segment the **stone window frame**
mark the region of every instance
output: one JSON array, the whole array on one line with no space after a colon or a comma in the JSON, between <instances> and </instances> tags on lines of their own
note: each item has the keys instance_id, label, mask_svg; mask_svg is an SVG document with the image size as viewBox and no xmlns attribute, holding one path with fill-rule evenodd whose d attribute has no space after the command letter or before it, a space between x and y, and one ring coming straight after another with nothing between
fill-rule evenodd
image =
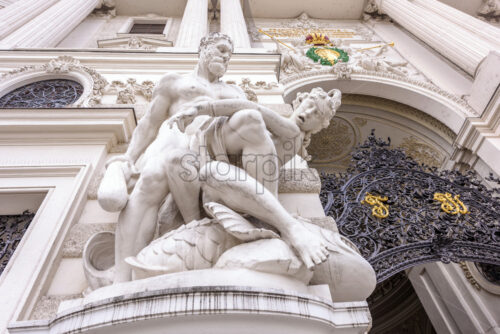
<instances>
[{"instance_id":1,"label":"stone window frame","mask_svg":"<svg viewBox=\"0 0 500 334\"><path fill-rule=\"evenodd\" d=\"M83 207L85 190L90 180L92 167L88 165L67 165L48 167L0 167L0 178L1 182L0 193L4 194L41 193L46 194L44 199L31 223L10 259L3 273L0 277L0 294L10 300L13 304L0 305L0 326L5 327L9 321L27 319L34 305L33 304L44 291L45 281L54 274L55 266L47 263L57 263L59 250L71 224Z\"/></svg>"},{"instance_id":2,"label":"stone window frame","mask_svg":"<svg viewBox=\"0 0 500 334\"><path fill-rule=\"evenodd\" d=\"M0 160L0 199L12 197L11 201L16 201L25 194L46 194L38 208L36 214L0 277L0 295L10 302L0 304L0 328L6 328L9 323L29 319L37 302L49 289L58 268L64 241L70 229L79 219L87 200L87 193L98 171L102 169L108 153L115 145L128 142L136 125L136 119L132 108L115 108L4 109L0 111L0 156L5 158ZM25 204L30 206L33 201L27 200ZM80 154L75 155L76 149L80 149ZM17 208L7 207L11 211Z\"/></svg>"},{"instance_id":3,"label":"stone window frame","mask_svg":"<svg viewBox=\"0 0 500 334\"><path fill-rule=\"evenodd\" d=\"M74 81L82 85L83 91L79 98L73 103L68 105L67 107L85 105L87 101L92 94L93 90L93 81L89 74L72 71L65 73L48 73L43 70L34 70L36 71L22 72L6 77L0 84L0 98L19 88L36 82L48 80L62 79Z\"/></svg>"},{"instance_id":4,"label":"stone window frame","mask_svg":"<svg viewBox=\"0 0 500 334\"><path fill-rule=\"evenodd\" d=\"M168 17L129 17L126 22L122 25L117 34L118 37L135 36L140 36L157 37L161 37L166 38L171 28L172 24L172 19ZM131 30L134 24L166 24L162 34L135 34L130 33Z\"/></svg>"}]
</instances>

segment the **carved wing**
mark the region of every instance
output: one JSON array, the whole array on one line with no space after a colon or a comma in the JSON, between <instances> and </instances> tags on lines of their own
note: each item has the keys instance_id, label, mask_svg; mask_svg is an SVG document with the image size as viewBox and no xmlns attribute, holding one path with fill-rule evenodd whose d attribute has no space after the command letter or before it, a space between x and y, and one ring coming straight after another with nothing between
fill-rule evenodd
<instances>
[{"instance_id":1,"label":"carved wing","mask_svg":"<svg viewBox=\"0 0 500 334\"><path fill-rule=\"evenodd\" d=\"M149 245L139 252L138 256L126 258L126 262L130 264L135 270L137 278L144 278L162 274L192 270L211 268L223 252L232 247L241 243L231 235L227 233L221 225L209 219L204 219L199 221L194 221L177 229L170 232L155 240Z\"/></svg>"}]
</instances>

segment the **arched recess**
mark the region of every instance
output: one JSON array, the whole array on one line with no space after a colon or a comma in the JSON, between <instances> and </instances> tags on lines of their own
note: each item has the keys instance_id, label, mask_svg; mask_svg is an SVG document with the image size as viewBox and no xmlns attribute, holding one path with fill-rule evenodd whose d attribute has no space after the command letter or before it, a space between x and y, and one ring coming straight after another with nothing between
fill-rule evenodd
<instances>
[{"instance_id":1,"label":"arched recess","mask_svg":"<svg viewBox=\"0 0 500 334\"><path fill-rule=\"evenodd\" d=\"M343 94L356 94L373 96L383 98L405 104L419 110L440 121L452 130L455 134L459 132L467 117L477 117L476 112L462 99L444 91L429 83L404 78L380 73L376 75L364 74L351 74L348 80L339 80L337 75L330 73L315 74L310 72L296 78L292 77L283 82L284 86L284 99L286 103L291 103L298 92L307 91L315 87L321 87L326 90L334 88L340 89Z\"/></svg>"},{"instance_id":2,"label":"arched recess","mask_svg":"<svg viewBox=\"0 0 500 334\"><path fill-rule=\"evenodd\" d=\"M420 162L418 156L406 161L407 148L389 143L377 144L375 138L392 136L403 129L416 135L418 140L446 154L446 158L450 159L456 137L467 118L477 116L473 110L459 98L444 92L430 84L387 75L354 74L343 80L339 80L333 69L328 73L304 74L299 78L284 81L284 98L289 104L299 91L308 91L314 87L321 87L325 90L336 88L343 92L343 103L332 122L345 125L326 129L326 136L337 136L336 141L342 141L341 131L353 127L352 133L360 132L349 119L348 113L356 112L393 127L394 131L376 132L365 147L371 150L357 150L353 159L347 156L347 161L355 163L346 174L327 180L327 197L324 183L322 198L326 213L336 219L339 230L365 252L363 254L374 267L380 282L407 268L420 264L438 261L446 262L475 261L497 264L494 254L500 254L498 224L500 220L500 202L488 193L487 189L474 177L463 176L453 171L440 171L419 166L413 160ZM387 198L391 213L386 217L374 217L367 199L370 194ZM448 193L461 196L468 209L450 213L440 209L442 197ZM324 131L322 141L327 149L335 146L335 140L327 141ZM321 136L321 132L312 137L309 153L314 156L315 136ZM367 128L362 135L358 135L357 142L362 144L367 138ZM432 165L439 168L446 165L444 160ZM471 235L463 235L463 230ZM311 166L316 167L313 159Z\"/></svg>"},{"instance_id":3,"label":"arched recess","mask_svg":"<svg viewBox=\"0 0 500 334\"><path fill-rule=\"evenodd\" d=\"M104 89L108 82L98 73L94 69L84 66L77 60L68 56L60 56L43 65L39 65L27 66L15 69L0 76L0 97L5 95L20 87L39 81L55 79L63 79L75 81L79 83L83 86L83 92L79 99L69 106L76 107L91 107L100 104Z\"/></svg>"},{"instance_id":4,"label":"arched recess","mask_svg":"<svg viewBox=\"0 0 500 334\"><path fill-rule=\"evenodd\" d=\"M404 148L411 157L430 166L439 167L448 162L453 150L453 143L456 137L455 133L448 127L441 122L421 111L404 104L386 99L371 96L354 94L343 94L342 103L328 128L312 136L311 144L307 149L312 158L309 165L324 172L334 172L346 170L351 160L351 154L355 147L365 141L370 134L371 129L377 129L377 136L384 138L390 137L392 148Z\"/></svg>"}]
</instances>

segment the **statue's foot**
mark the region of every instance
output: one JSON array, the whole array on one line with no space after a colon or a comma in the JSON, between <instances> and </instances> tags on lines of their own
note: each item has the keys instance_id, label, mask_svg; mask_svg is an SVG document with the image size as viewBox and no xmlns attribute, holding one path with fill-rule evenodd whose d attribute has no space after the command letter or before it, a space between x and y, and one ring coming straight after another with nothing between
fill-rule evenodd
<instances>
[{"instance_id":1,"label":"statue's foot","mask_svg":"<svg viewBox=\"0 0 500 334\"><path fill-rule=\"evenodd\" d=\"M328 249L321 236L313 233L305 227L298 221L295 221L284 236L294 249L308 269L312 269L316 265L320 264L326 260L329 255Z\"/></svg>"}]
</instances>

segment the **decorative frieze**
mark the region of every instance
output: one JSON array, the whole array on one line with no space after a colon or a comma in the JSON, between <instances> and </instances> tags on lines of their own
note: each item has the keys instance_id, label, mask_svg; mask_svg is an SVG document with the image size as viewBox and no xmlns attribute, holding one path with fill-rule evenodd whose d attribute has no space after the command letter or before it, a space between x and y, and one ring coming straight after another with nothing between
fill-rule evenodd
<instances>
[{"instance_id":1,"label":"decorative frieze","mask_svg":"<svg viewBox=\"0 0 500 334\"><path fill-rule=\"evenodd\" d=\"M247 78L242 78L240 83L238 84L234 81L230 80L225 83L232 84L236 84L245 92L247 99L254 102L258 102L257 93L261 93L263 91L270 91L279 89L278 83L274 82L270 82L260 81L252 83L251 79Z\"/></svg>"},{"instance_id":2,"label":"decorative frieze","mask_svg":"<svg viewBox=\"0 0 500 334\"><path fill-rule=\"evenodd\" d=\"M140 50L154 50L160 47L172 47L173 43L165 39L157 38L153 38L149 36L127 36L125 37L120 37L109 39L98 40L97 43L99 48L105 48L107 49L112 48L117 49Z\"/></svg>"},{"instance_id":3,"label":"decorative frieze","mask_svg":"<svg viewBox=\"0 0 500 334\"><path fill-rule=\"evenodd\" d=\"M119 104L136 104L136 96L141 96L145 98L148 102L152 100L153 90L155 85L151 80L144 81L140 84L133 78L129 78L125 83L121 81L112 81L107 92L117 94L116 103Z\"/></svg>"}]
</instances>

